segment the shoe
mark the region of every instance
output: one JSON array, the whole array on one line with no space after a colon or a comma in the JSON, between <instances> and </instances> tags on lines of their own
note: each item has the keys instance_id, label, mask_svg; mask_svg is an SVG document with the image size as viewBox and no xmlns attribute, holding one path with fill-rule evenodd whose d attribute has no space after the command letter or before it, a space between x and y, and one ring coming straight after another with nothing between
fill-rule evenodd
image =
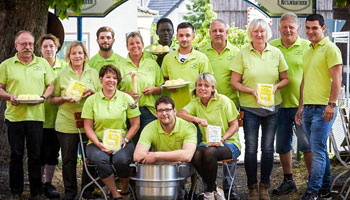
<instances>
[{"instance_id":1,"label":"shoe","mask_svg":"<svg viewBox=\"0 0 350 200\"><path fill-rule=\"evenodd\" d=\"M217 190L219 191L215 191L214 190L213 195L215 199L216 200L225 200L225 198L222 189L221 191Z\"/></svg>"},{"instance_id":2,"label":"shoe","mask_svg":"<svg viewBox=\"0 0 350 200\"><path fill-rule=\"evenodd\" d=\"M318 194L314 193L307 192L303 195L302 200L318 200Z\"/></svg>"},{"instance_id":3,"label":"shoe","mask_svg":"<svg viewBox=\"0 0 350 200\"><path fill-rule=\"evenodd\" d=\"M11 195L10 200L23 200L24 199L22 195L18 194L12 194L12 197Z\"/></svg>"},{"instance_id":4,"label":"shoe","mask_svg":"<svg viewBox=\"0 0 350 200\"><path fill-rule=\"evenodd\" d=\"M249 187L248 186L249 191L248 196L248 200L259 200L259 188L258 184L255 184L253 185Z\"/></svg>"},{"instance_id":5,"label":"shoe","mask_svg":"<svg viewBox=\"0 0 350 200\"><path fill-rule=\"evenodd\" d=\"M213 193L214 192L205 192L203 196L203 200L215 200Z\"/></svg>"},{"instance_id":6,"label":"shoe","mask_svg":"<svg viewBox=\"0 0 350 200\"><path fill-rule=\"evenodd\" d=\"M297 192L296 184L295 184L294 180L290 180L284 179L280 186L273 190L272 193L272 194L277 195L283 195L288 194L293 192Z\"/></svg>"},{"instance_id":7,"label":"shoe","mask_svg":"<svg viewBox=\"0 0 350 200\"><path fill-rule=\"evenodd\" d=\"M50 199L53 198L60 198L60 194L57 190L50 182L46 182L43 186L44 193L46 197Z\"/></svg>"},{"instance_id":8,"label":"shoe","mask_svg":"<svg viewBox=\"0 0 350 200\"><path fill-rule=\"evenodd\" d=\"M321 200L330 200L332 199L332 195L331 191L327 190L320 190L318 194L318 199Z\"/></svg>"},{"instance_id":9,"label":"shoe","mask_svg":"<svg viewBox=\"0 0 350 200\"><path fill-rule=\"evenodd\" d=\"M226 199L229 200L238 200L239 198L239 197L236 191L232 188L230 194L230 199L229 196L229 192L228 190L224 190L224 194Z\"/></svg>"},{"instance_id":10,"label":"shoe","mask_svg":"<svg viewBox=\"0 0 350 200\"><path fill-rule=\"evenodd\" d=\"M33 197L30 198L30 200L46 200L45 196L41 194L37 195Z\"/></svg>"},{"instance_id":11,"label":"shoe","mask_svg":"<svg viewBox=\"0 0 350 200\"><path fill-rule=\"evenodd\" d=\"M263 183L259 183L259 199L262 200L270 200L269 191L268 193L269 185Z\"/></svg>"}]
</instances>

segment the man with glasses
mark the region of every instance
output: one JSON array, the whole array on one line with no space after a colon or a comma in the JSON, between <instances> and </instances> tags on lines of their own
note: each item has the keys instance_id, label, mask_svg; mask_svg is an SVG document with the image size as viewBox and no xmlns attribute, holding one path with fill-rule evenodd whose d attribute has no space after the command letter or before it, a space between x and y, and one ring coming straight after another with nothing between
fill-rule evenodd
<instances>
[{"instance_id":1,"label":"man with glasses","mask_svg":"<svg viewBox=\"0 0 350 200\"><path fill-rule=\"evenodd\" d=\"M98 53L90 59L89 64L89 66L95 69L99 72L102 66L110 64L115 66L120 69L120 63L126 59L115 53L112 49L113 45L115 41L114 36L115 34L113 29L107 26L102 26L104 27L99 28L96 34L97 39L96 40L98 44L100 49Z\"/></svg>"},{"instance_id":2,"label":"man with glasses","mask_svg":"<svg viewBox=\"0 0 350 200\"><path fill-rule=\"evenodd\" d=\"M41 173L40 152L44 118L45 120L44 106L43 102L50 97L54 89L53 82L55 76L50 64L43 58L34 56L34 37L32 33L28 31L19 31L15 37L15 49L18 51L16 55L4 61L0 65L0 98L7 101L7 107L5 113L5 119L8 129L7 131L11 152L9 172L10 176L10 186L12 195L11 199L22 199L24 177L23 170L23 163L24 147L27 147L28 167L31 199L35 200L46 199L42 196L43 191L41 179ZM28 94L41 96L40 100L33 104L24 104L17 101L18 95Z\"/></svg>"},{"instance_id":3,"label":"man with glasses","mask_svg":"<svg viewBox=\"0 0 350 200\"><path fill-rule=\"evenodd\" d=\"M194 173L194 169L190 162L196 149L197 139L197 131L195 125L180 118L176 117L176 111L174 103L172 99L163 95L157 100L155 105L156 109L156 115L157 119L147 125L142 132L134 153L134 161L145 164L158 163L176 164L175 163L185 162L186 167L180 167L179 177L189 177ZM185 188L186 178L180 183L178 198L179 200L184 199L185 193ZM152 146L153 152L149 151Z\"/></svg>"}]
</instances>

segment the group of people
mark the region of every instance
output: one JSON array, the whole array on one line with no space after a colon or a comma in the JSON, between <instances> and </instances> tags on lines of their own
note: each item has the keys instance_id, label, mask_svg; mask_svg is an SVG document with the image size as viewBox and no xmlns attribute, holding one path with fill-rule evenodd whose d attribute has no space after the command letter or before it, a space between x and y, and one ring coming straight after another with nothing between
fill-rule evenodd
<instances>
[{"instance_id":1,"label":"group of people","mask_svg":"<svg viewBox=\"0 0 350 200\"><path fill-rule=\"evenodd\" d=\"M126 35L126 45L128 52L126 59L112 51L115 34L111 27L101 27L96 34L100 50L90 60L83 42L73 41L67 49L64 63L55 56L60 44L56 37L50 34L42 36L37 43L41 51L42 58L34 55L34 36L28 31L18 31L15 40L16 55L0 63L0 98L8 101L5 115L11 152L10 165L10 187L13 199L22 199L23 187L23 165L24 143L27 149L31 199L43 199L43 193L50 198L59 198L60 194L51 183L60 150L62 158L62 172L65 192L63 199L74 199L78 192L76 171L79 139L76 121L81 116L84 121L83 140L88 141L84 150L87 156L95 165L96 174L110 191L112 199L129 199L128 185L132 171L129 165L133 162L148 164L172 164L185 163L185 167L180 168L180 177L191 177L195 181L195 170L205 182L204 200L238 199L237 195L226 179L223 184L224 195L217 190L216 180L219 161L238 158L241 153L241 145L238 133L239 110L244 112L243 124L245 147L244 164L247 176L248 200L269 200L270 177L273 167L275 134L277 148L284 174L283 183L271 192L278 195L297 191L292 174L292 129L295 124L298 141L309 173L308 186L302 200L330 199L330 169L326 141L337 113L336 103L341 84L342 62L340 50L324 35L326 27L322 15L312 14L306 18L306 34L309 41L298 37L299 25L295 13L285 13L281 18L279 26L280 38L268 42L272 35L269 25L262 19L255 19L248 25L247 34L251 42L245 47L238 49L227 40L228 32L225 22L217 18L210 25L211 43L197 50L191 45L195 36L193 26L185 21L177 26L176 35L178 46L172 43L174 28L170 19L162 18L157 23L158 44L170 46L171 52L161 55L154 55L145 48L140 32L131 32ZM107 148L102 142L105 129L119 130L122 134L121 149L116 152ZM267 108L258 103L259 95L257 91L259 84L273 84L273 105ZM67 97L66 93L72 80L78 81L86 86L80 99ZM206 141L208 125L221 127L220 145ZM21 104L16 98L21 94L38 94L42 100L34 104ZM180 78L190 83L174 90L161 87L165 81ZM261 140L261 165L260 182L257 177L257 147ZM177 199L188 199L185 190L185 182L181 180ZM82 188L90 181L83 168ZM87 199L92 198L93 185L82 196ZM121 188L119 193L114 178L114 172L119 177ZM228 173L226 168L223 173Z\"/></svg>"}]
</instances>

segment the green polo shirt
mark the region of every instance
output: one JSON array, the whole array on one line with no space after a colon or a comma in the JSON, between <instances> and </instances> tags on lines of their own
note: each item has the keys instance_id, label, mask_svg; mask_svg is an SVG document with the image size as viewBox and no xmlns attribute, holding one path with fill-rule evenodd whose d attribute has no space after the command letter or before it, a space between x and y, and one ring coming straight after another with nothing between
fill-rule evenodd
<instances>
[{"instance_id":1,"label":"green polo shirt","mask_svg":"<svg viewBox=\"0 0 350 200\"><path fill-rule=\"evenodd\" d=\"M214 72L214 76L216 80L217 84L217 89L218 93L223 94L230 98L235 104L237 106L239 106L239 95L237 90L233 90L231 87L231 72L230 68L236 56L239 51L239 49L231 44L230 42L227 42L227 44L223 51L219 54L217 52L214 48L213 50L211 43L208 44L200 49L199 50L207 56L210 62L212 68Z\"/></svg>"},{"instance_id":2,"label":"green polo shirt","mask_svg":"<svg viewBox=\"0 0 350 200\"><path fill-rule=\"evenodd\" d=\"M113 52L112 51L112 55L107 59L105 59L98 53L89 60L89 65L92 69L93 67L99 74L99 72L102 67L103 66L109 64L116 66L118 68L120 67L120 63L124 61L126 59L121 56Z\"/></svg>"},{"instance_id":3,"label":"green polo shirt","mask_svg":"<svg viewBox=\"0 0 350 200\"><path fill-rule=\"evenodd\" d=\"M329 69L336 65L342 65L342 58L341 53L339 49L335 44L330 41L328 37L325 37L314 47L310 44L309 48L305 52L303 59L304 65L304 75L303 104L312 104L327 105L330 97L332 79L330 74Z\"/></svg>"},{"instance_id":4,"label":"green polo shirt","mask_svg":"<svg viewBox=\"0 0 350 200\"><path fill-rule=\"evenodd\" d=\"M44 128L54 128L58 109L58 107L50 104L49 101L45 101L45 117ZM53 69L55 73L55 77L57 77L57 74L63 69L69 66L65 61L60 59L57 57L56 57L54 65L52 68Z\"/></svg>"},{"instance_id":5,"label":"green polo shirt","mask_svg":"<svg viewBox=\"0 0 350 200\"><path fill-rule=\"evenodd\" d=\"M194 49L190 52L190 55L183 65L179 60L179 54L178 50L168 53L164 58L162 65L162 69L164 77L168 77L170 81L171 80L181 78L185 81L189 81L191 83L184 87L177 90L177 92L171 92L171 97L174 101L177 110L179 110L185 106L191 99L191 93L195 88L195 82L198 75L202 73L207 72L213 73L210 63L206 55Z\"/></svg>"},{"instance_id":6,"label":"green polo shirt","mask_svg":"<svg viewBox=\"0 0 350 200\"><path fill-rule=\"evenodd\" d=\"M137 72L136 78L137 84L137 88L139 96L141 95L143 90L147 87L152 86L158 86L162 85L164 81L162 73L160 68L155 60L142 56L138 67L132 62L129 56L128 56L125 62L120 67L120 71L122 76L122 80L118 86L119 89L123 91L133 91L131 77L130 73L133 71ZM157 95L144 95L139 101L139 106L146 106L150 110L153 115L155 115L155 103Z\"/></svg>"},{"instance_id":7,"label":"green polo shirt","mask_svg":"<svg viewBox=\"0 0 350 200\"><path fill-rule=\"evenodd\" d=\"M305 50L309 47L310 41L303 39L298 36L296 41L291 47L287 48L281 43L281 38L271 41L270 44L280 49L288 65L288 72L289 84L285 87L280 90L282 98L282 108L297 108L299 105L300 89L300 85L302 81L303 73L303 57Z\"/></svg>"},{"instance_id":8,"label":"green polo shirt","mask_svg":"<svg viewBox=\"0 0 350 200\"><path fill-rule=\"evenodd\" d=\"M232 66L231 70L238 73L242 75L242 84L245 86L257 91L258 87L258 83L267 84L276 84L280 82L279 75L280 72L288 71L288 67L283 55L278 48L274 47L267 43L265 48L261 54L252 47L252 43L242 49L237 55L236 59ZM256 101L253 95L246 93L240 92L240 106L244 107L255 108L260 108ZM274 96L275 97L274 101L275 105L281 104L282 100L280 90L277 90Z\"/></svg>"},{"instance_id":9,"label":"green polo shirt","mask_svg":"<svg viewBox=\"0 0 350 200\"><path fill-rule=\"evenodd\" d=\"M59 74L55 80L55 87L53 95L55 97L60 97L64 96L69 85L71 79L78 81L86 85L86 89L92 89L96 91L99 91L101 87L97 72L96 70L89 67L88 64L85 64L83 72L80 77L74 72L70 66L62 70ZM55 127L55 130L64 133L77 133L78 131L76 127L74 116L74 112L81 112L86 99L84 98L77 102L72 103L66 102L58 106L58 110ZM85 131L82 128L81 131Z\"/></svg>"},{"instance_id":10,"label":"green polo shirt","mask_svg":"<svg viewBox=\"0 0 350 200\"><path fill-rule=\"evenodd\" d=\"M115 94L112 99L106 98L101 90L90 97L88 97L83 107L82 114L82 118L94 120L94 130L97 137L102 143L103 137L104 129L121 129L123 137L125 137L127 130L127 126L126 121L128 119L136 117L140 115L139 109L132 109L127 105L134 103L134 101L131 96L127 94L117 90ZM92 143L90 139L89 143Z\"/></svg>"},{"instance_id":11,"label":"green polo shirt","mask_svg":"<svg viewBox=\"0 0 350 200\"><path fill-rule=\"evenodd\" d=\"M52 82L53 82L55 76L53 71L51 67L47 61L43 58L37 57L33 54L33 59L30 64L26 65L19 60L16 53L16 55L4 61L0 65L0 83L5 85L7 93L18 96L22 94L34 94L42 96L46 89L46 86ZM5 118L11 122L28 121L45 121L45 112L43 103L35 105L21 104L17 106L13 106L10 101L6 101L7 105L5 113Z\"/></svg>"},{"instance_id":12,"label":"green polo shirt","mask_svg":"<svg viewBox=\"0 0 350 200\"><path fill-rule=\"evenodd\" d=\"M183 109L187 111L189 115L195 116L199 118L206 119L209 125L219 126L222 127L221 134L223 137L229 128L229 122L231 122L238 118L239 114L233 101L224 95L217 94L217 96L211 98L206 108L202 103L199 97L192 99L189 104L186 105ZM241 148L238 131L224 142L229 142L234 143L239 150ZM206 137L206 130L203 126L199 126L202 136L202 144L207 144Z\"/></svg>"},{"instance_id":13,"label":"green polo shirt","mask_svg":"<svg viewBox=\"0 0 350 200\"><path fill-rule=\"evenodd\" d=\"M152 146L154 149L154 151L172 151L182 149L185 143L192 143L197 144L197 133L195 125L180 118L176 117L176 120L174 128L170 134L166 133L161 126L159 120L155 120L151 122L145 127L141 133L138 143L142 144L149 148Z\"/></svg>"}]
</instances>

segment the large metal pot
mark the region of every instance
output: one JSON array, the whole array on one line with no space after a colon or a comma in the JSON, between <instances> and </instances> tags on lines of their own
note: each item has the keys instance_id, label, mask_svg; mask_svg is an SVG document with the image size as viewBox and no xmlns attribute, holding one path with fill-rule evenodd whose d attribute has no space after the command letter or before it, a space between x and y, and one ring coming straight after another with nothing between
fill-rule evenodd
<instances>
[{"instance_id":1,"label":"large metal pot","mask_svg":"<svg viewBox=\"0 0 350 200\"><path fill-rule=\"evenodd\" d=\"M184 177L179 177L179 168L186 165L167 165L145 164L131 164L132 167L136 167L136 171L137 173L136 177L132 177L131 179L136 181L136 193L139 200L175 200L178 193L179 181L184 179Z\"/></svg>"}]
</instances>

